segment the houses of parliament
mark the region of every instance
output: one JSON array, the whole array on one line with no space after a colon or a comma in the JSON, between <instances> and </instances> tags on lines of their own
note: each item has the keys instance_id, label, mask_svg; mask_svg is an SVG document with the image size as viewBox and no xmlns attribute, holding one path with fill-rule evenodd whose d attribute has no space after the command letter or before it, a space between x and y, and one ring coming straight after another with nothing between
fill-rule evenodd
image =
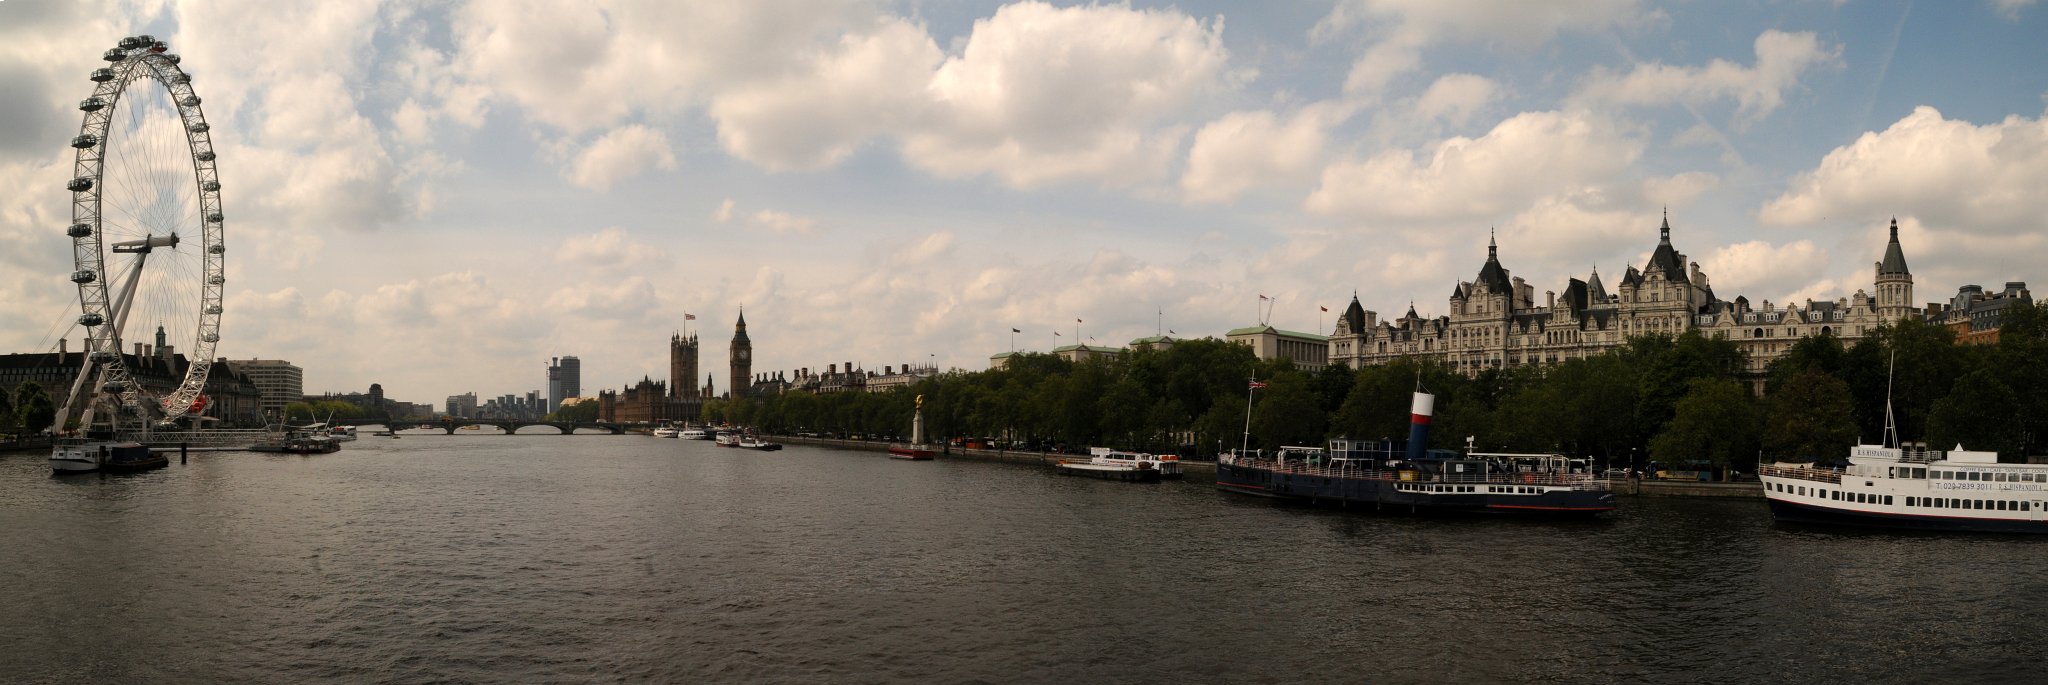
<instances>
[{"instance_id":1,"label":"houses of parliament","mask_svg":"<svg viewBox=\"0 0 2048 685\"><path fill-rule=\"evenodd\" d=\"M605 390L598 393L599 417L605 421L628 423L700 422L705 400L717 397L712 376L707 374L701 387L695 383L699 368L700 339L695 333L685 336L679 331L672 334L669 344L669 376L666 382L647 377L618 391ZM735 323L735 334L729 346L731 394L742 397L750 392L753 378L751 369L752 347L747 331L743 311Z\"/></svg>"},{"instance_id":2,"label":"houses of parliament","mask_svg":"<svg viewBox=\"0 0 2048 685\"><path fill-rule=\"evenodd\" d=\"M1418 316L1412 305L1402 317L1385 322L1354 298L1328 338L1329 363L1357 367L1407 357L1429 357L1468 375L1505 367L1555 364L1568 359L1590 357L1625 344L1629 336L1653 333L1678 334L1695 329L1711 337L1736 340L1749 357L1749 376L1759 379L1763 369L1805 335L1826 334L1852 343L1885 323L1919 315L1912 303L1914 283L1893 221L1883 259L1874 265L1873 293L1863 291L1832 301L1756 305L1741 296L1730 301L1717 298L1707 274L1674 247L1668 214L1659 230L1659 243L1643 268L1628 267L1610 293L1596 270L1585 279L1570 278L1559 292L1547 291L1542 305L1536 304L1534 288L1503 265L1497 245L1490 239L1485 260L1474 280L1457 282L1448 298L1448 315L1427 318Z\"/></svg>"}]
</instances>

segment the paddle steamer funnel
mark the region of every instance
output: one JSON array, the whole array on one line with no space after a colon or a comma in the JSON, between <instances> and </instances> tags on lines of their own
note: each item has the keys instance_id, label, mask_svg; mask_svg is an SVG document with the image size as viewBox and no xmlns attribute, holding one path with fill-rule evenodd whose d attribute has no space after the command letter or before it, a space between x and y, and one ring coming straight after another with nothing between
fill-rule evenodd
<instances>
[{"instance_id":1,"label":"paddle steamer funnel","mask_svg":"<svg viewBox=\"0 0 2048 685\"><path fill-rule=\"evenodd\" d=\"M1411 422L1409 435L1406 447L1406 458L1411 461L1419 460L1425 456L1429 434L1429 428L1433 413L1434 396L1423 392L1414 392L1411 403Z\"/></svg>"}]
</instances>

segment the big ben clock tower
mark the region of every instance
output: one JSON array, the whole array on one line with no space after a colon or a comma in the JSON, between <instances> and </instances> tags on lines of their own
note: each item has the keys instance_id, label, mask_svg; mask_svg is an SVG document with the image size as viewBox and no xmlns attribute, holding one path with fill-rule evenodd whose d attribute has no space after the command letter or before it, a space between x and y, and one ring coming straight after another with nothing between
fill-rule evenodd
<instances>
[{"instance_id":1,"label":"big ben clock tower","mask_svg":"<svg viewBox=\"0 0 2048 685\"><path fill-rule=\"evenodd\" d=\"M728 384L731 397L736 399L745 396L750 387L751 377L751 343L746 332L746 324L742 310L737 320L735 334L729 347L730 361L730 376Z\"/></svg>"}]
</instances>

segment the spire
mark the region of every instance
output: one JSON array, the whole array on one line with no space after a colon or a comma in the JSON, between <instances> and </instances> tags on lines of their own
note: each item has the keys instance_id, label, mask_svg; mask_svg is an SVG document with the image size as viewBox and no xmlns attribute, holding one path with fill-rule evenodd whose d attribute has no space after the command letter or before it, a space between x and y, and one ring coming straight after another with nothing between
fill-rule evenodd
<instances>
[{"instance_id":1,"label":"spire","mask_svg":"<svg viewBox=\"0 0 2048 685\"><path fill-rule=\"evenodd\" d=\"M1495 237L1495 227L1489 226L1489 261L1497 259L1497 243Z\"/></svg>"},{"instance_id":2,"label":"spire","mask_svg":"<svg viewBox=\"0 0 2048 685\"><path fill-rule=\"evenodd\" d=\"M162 324L160 324L156 332L155 338L156 342L156 347L161 348L167 346L167 334ZM1894 242L1896 242L1896 227L1894 227Z\"/></svg>"},{"instance_id":3,"label":"spire","mask_svg":"<svg viewBox=\"0 0 2048 685\"><path fill-rule=\"evenodd\" d=\"M1897 222L1894 217L1890 226L1890 237L1884 256L1877 269L1880 275L1889 274L1896 274L1910 277L1910 271L1907 265L1899 239Z\"/></svg>"},{"instance_id":4,"label":"spire","mask_svg":"<svg viewBox=\"0 0 2048 685\"><path fill-rule=\"evenodd\" d=\"M1660 230L1660 244L1670 244L1670 233L1671 229L1668 218L1668 206L1663 209L1663 221Z\"/></svg>"}]
</instances>

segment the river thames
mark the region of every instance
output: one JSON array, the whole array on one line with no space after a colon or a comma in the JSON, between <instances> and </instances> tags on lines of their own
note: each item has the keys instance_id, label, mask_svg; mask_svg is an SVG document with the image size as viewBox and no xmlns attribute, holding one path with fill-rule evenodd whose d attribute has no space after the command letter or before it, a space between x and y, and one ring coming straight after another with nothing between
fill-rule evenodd
<instances>
[{"instance_id":1,"label":"river thames","mask_svg":"<svg viewBox=\"0 0 2048 685\"><path fill-rule=\"evenodd\" d=\"M2000 536L1940 536L1779 527L1758 500L1630 499L1607 520L1542 522L1373 515L1287 505L1216 491L1201 479L1146 485L1064 478L1036 466L969 461L901 462L873 453L798 447L767 454L640 436L438 435L362 439L331 455L193 454L190 463L134 476L49 476L40 454L0 454L0 682L234 681L1083 682L1814 682L2037 681L2048 609L2048 541Z\"/></svg>"}]
</instances>

